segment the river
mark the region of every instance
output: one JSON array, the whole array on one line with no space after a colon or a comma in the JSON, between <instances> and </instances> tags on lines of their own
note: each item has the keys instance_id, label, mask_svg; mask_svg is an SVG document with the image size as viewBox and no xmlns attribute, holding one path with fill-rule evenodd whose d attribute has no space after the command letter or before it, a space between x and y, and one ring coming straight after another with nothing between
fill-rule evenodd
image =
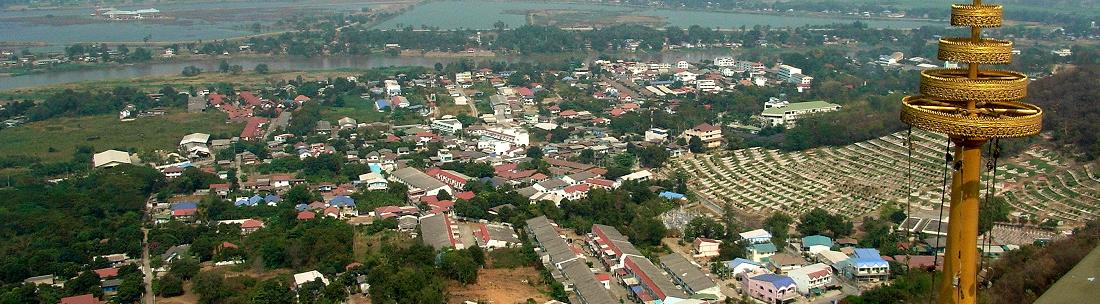
<instances>
[{"instance_id":1,"label":"river","mask_svg":"<svg viewBox=\"0 0 1100 304\"><path fill-rule=\"evenodd\" d=\"M193 65L207 71L217 71L221 59L206 59L208 60L189 61L160 62L68 71L49 72L10 77L0 77L0 90L5 90L100 80L179 75L184 67ZM272 71L309 71L343 69L365 69L394 66L414 66L433 67L435 63L446 63L455 62L466 58L398 57L378 54L362 56L292 57L285 56L269 58L241 58L228 60L231 64L240 65L248 72L259 64L267 64ZM683 60L694 62L732 54L731 50L721 49L710 50L633 54L629 56L642 60L650 60L668 62ZM561 59L561 57L500 56L490 57L468 58L474 61L484 61L525 62L534 63ZM595 55L589 55L586 60L595 60Z\"/></svg>"}]
</instances>

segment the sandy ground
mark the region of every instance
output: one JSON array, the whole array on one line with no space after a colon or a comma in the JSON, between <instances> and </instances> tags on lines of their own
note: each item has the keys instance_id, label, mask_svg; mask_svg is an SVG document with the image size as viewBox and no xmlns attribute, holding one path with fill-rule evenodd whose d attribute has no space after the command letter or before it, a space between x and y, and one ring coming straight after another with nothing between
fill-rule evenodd
<instances>
[{"instance_id":1,"label":"sandy ground","mask_svg":"<svg viewBox=\"0 0 1100 304\"><path fill-rule=\"evenodd\" d=\"M550 300L537 288L544 286L541 282L537 271L532 266L512 269L483 269L479 272L478 283L472 285L462 286L455 281L448 281L447 288L450 294L449 303L462 303L466 301L473 301L481 303L495 303L500 304L525 303L528 298L533 298L538 304Z\"/></svg>"}]
</instances>

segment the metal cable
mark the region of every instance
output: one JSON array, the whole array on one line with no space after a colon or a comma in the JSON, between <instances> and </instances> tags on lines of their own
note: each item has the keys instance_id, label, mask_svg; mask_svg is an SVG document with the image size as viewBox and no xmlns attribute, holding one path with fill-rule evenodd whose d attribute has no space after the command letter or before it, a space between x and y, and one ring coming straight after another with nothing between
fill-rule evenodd
<instances>
[{"instance_id":1,"label":"metal cable","mask_svg":"<svg viewBox=\"0 0 1100 304\"><path fill-rule=\"evenodd\" d=\"M952 167L953 159L951 152L951 141L948 137L945 149L945 165L943 168L943 176L941 188L941 199L939 207L939 216L937 220L937 232L935 245L932 250L935 250L940 247L940 237L939 232L942 231L943 212L947 189L947 168ZM936 289L936 277L933 272L932 279L932 284L929 292L928 303L932 302L934 290ZM938 259L939 255L933 252L934 258L933 269L938 265Z\"/></svg>"}]
</instances>

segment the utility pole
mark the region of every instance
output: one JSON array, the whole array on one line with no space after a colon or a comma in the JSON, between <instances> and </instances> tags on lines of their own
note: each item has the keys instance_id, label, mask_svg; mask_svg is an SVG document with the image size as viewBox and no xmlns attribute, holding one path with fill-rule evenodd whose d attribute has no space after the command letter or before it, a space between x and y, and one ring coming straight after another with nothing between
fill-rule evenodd
<instances>
[{"instance_id":1,"label":"utility pole","mask_svg":"<svg viewBox=\"0 0 1100 304\"><path fill-rule=\"evenodd\" d=\"M901 120L914 127L947 135L955 145L952 167L951 200L943 279L939 288L939 303L973 304L977 302L977 276L980 259L977 244L982 145L992 139L1031 136L1040 133L1043 113L1039 107L1018 101L1026 97L1027 76L1018 72L982 69L981 64L1007 64L1011 62L1013 43L1009 41L981 38L981 28L1001 27L1003 20L1003 7L999 5L983 5L981 0L973 0L973 4L954 4L951 8L951 25L970 27L970 37L944 38L939 40L938 59L967 64L966 69L929 69L921 72L920 95L902 98Z\"/></svg>"}]
</instances>

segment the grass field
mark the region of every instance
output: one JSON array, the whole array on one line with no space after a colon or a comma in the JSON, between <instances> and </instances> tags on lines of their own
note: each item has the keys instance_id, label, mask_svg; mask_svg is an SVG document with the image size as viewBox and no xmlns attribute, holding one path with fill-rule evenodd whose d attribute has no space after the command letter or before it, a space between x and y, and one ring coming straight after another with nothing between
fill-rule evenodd
<instances>
[{"instance_id":1,"label":"grass field","mask_svg":"<svg viewBox=\"0 0 1100 304\"><path fill-rule=\"evenodd\" d=\"M69 118L56 118L0 130L0 155L28 155L38 157L45 161L69 161L78 145L86 145L94 147L95 151L114 149L140 151L150 151L158 149L174 150L184 135L197 132L213 134L239 134L243 127L241 124L227 124L225 114L218 112L196 113L181 113L177 111L164 116L137 119L129 122L122 122L114 115L104 115Z\"/></svg>"},{"instance_id":2,"label":"grass field","mask_svg":"<svg viewBox=\"0 0 1100 304\"><path fill-rule=\"evenodd\" d=\"M333 123L344 117L350 117L361 123L366 123L386 121L388 112L378 112L373 101L368 100L358 97L350 97L345 99L344 107L327 107L322 110L321 114L322 118Z\"/></svg>"}]
</instances>

